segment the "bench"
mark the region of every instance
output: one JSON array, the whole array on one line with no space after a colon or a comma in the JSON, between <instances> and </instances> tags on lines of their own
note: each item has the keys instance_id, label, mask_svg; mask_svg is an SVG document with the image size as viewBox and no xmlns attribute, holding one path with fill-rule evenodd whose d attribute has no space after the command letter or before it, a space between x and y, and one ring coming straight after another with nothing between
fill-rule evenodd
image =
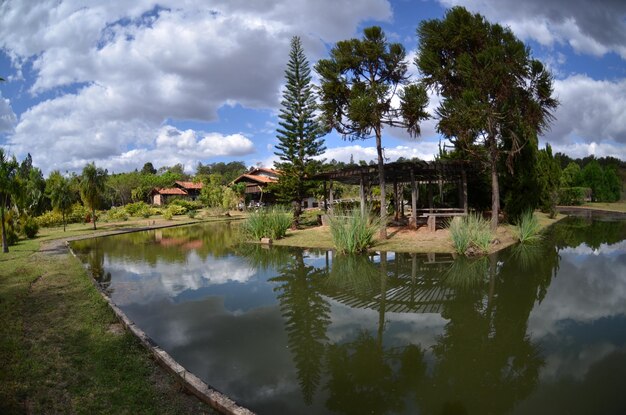
<instances>
[{"instance_id":1,"label":"bench","mask_svg":"<svg viewBox=\"0 0 626 415\"><path fill-rule=\"evenodd\" d=\"M429 231L436 231L436 222L438 218L452 218L456 216L466 216L467 214L463 209L455 208L434 208L432 209L418 209L417 211L422 213L418 217L426 218Z\"/></svg>"}]
</instances>

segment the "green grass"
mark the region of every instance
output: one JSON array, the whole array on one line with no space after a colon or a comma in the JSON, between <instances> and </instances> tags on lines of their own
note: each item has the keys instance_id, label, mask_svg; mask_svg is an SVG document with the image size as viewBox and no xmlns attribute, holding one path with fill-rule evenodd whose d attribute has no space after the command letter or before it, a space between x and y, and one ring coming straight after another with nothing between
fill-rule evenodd
<instances>
[{"instance_id":1,"label":"green grass","mask_svg":"<svg viewBox=\"0 0 626 415\"><path fill-rule=\"evenodd\" d=\"M259 241L258 240L265 237L273 239L279 239L285 237L287 230L292 226L292 215L291 211L276 207L269 209L262 209L250 213L242 225L242 228L249 238Z\"/></svg>"},{"instance_id":2,"label":"green grass","mask_svg":"<svg viewBox=\"0 0 626 415\"><path fill-rule=\"evenodd\" d=\"M64 251L57 251L53 254L39 252L40 243L45 240L81 233L82 229L72 228L65 235L62 231L46 229L38 239L21 241L6 254L0 254L0 368L0 413L128 413L183 413L207 411L208 407L180 392L177 383L153 362L148 353L131 334L123 331L117 334L108 331L117 320L95 288L78 260Z\"/></svg>"},{"instance_id":3,"label":"green grass","mask_svg":"<svg viewBox=\"0 0 626 415\"><path fill-rule=\"evenodd\" d=\"M523 213L519 219L517 224L515 228L515 235L521 243L528 243L536 241L542 238L539 233L541 229L539 222L533 211L530 210Z\"/></svg>"},{"instance_id":4,"label":"green grass","mask_svg":"<svg viewBox=\"0 0 626 415\"><path fill-rule=\"evenodd\" d=\"M367 212L363 215L359 209L354 209L345 213L329 214L329 225L330 231L336 250L340 253L358 253L366 251L374 242L374 235L380 228L379 221L375 219Z\"/></svg>"},{"instance_id":5,"label":"green grass","mask_svg":"<svg viewBox=\"0 0 626 415\"><path fill-rule=\"evenodd\" d=\"M457 253L464 255L471 253L485 254L489 251L493 235L488 221L478 214L470 214L463 217L456 217L448 223L448 227L454 248Z\"/></svg>"}]
</instances>

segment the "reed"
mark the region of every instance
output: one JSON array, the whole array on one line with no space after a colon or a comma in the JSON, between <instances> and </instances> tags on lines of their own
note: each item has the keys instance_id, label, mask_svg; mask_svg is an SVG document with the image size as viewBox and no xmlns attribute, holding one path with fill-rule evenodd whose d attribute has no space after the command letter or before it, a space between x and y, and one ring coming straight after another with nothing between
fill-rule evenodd
<instances>
[{"instance_id":1,"label":"reed","mask_svg":"<svg viewBox=\"0 0 626 415\"><path fill-rule=\"evenodd\" d=\"M539 222L534 214L530 209L521 215L516 226L515 230L515 234L521 243L525 243L534 242L542 238L540 234L539 235L540 227Z\"/></svg>"},{"instance_id":2,"label":"reed","mask_svg":"<svg viewBox=\"0 0 626 415\"><path fill-rule=\"evenodd\" d=\"M242 226L245 233L249 238L256 240L263 238L279 239L284 237L291 225L292 221L291 211L278 207L274 207L269 209L261 209L250 214Z\"/></svg>"},{"instance_id":3,"label":"reed","mask_svg":"<svg viewBox=\"0 0 626 415\"><path fill-rule=\"evenodd\" d=\"M332 238L337 252L342 253L358 253L363 252L373 244L374 235L380 227L380 222L368 212L362 214L360 209L352 209L352 210L329 215L329 225Z\"/></svg>"}]
</instances>

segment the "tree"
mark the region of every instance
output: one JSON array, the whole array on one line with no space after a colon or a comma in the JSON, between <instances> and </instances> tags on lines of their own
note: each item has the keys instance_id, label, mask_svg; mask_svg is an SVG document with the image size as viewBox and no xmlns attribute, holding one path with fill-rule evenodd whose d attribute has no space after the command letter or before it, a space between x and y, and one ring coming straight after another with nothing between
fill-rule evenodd
<instances>
[{"instance_id":1,"label":"tree","mask_svg":"<svg viewBox=\"0 0 626 415\"><path fill-rule=\"evenodd\" d=\"M561 173L560 162L552 156L552 147L547 143L545 148L539 151L537 163L537 173L540 206L542 211L548 213L553 217L556 215L556 205L558 201L558 191L560 183Z\"/></svg>"},{"instance_id":2,"label":"tree","mask_svg":"<svg viewBox=\"0 0 626 415\"><path fill-rule=\"evenodd\" d=\"M74 199L74 194L68 179L62 176L60 172L57 170L51 173L46 184L46 192L51 201L53 208L62 214L63 222L63 230L66 231L66 215L71 212Z\"/></svg>"},{"instance_id":3,"label":"tree","mask_svg":"<svg viewBox=\"0 0 626 415\"><path fill-rule=\"evenodd\" d=\"M5 222L5 209L10 206L11 198L17 190L16 179L18 164L14 156L10 158L0 146L0 219L2 231L2 245L4 254L9 252Z\"/></svg>"},{"instance_id":4,"label":"tree","mask_svg":"<svg viewBox=\"0 0 626 415\"><path fill-rule=\"evenodd\" d=\"M381 28L375 26L364 29L363 40L355 39L340 41L331 50L329 59L320 60L315 67L321 78L320 94L322 115L325 127L335 129L346 139L354 140L371 138L373 132L376 141L381 199L381 223L386 224L386 199L384 169L384 157L382 143L383 126L405 128L412 137L420 135L420 122L429 116L425 110L428 100L426 90L418 84L410 83L407 73L406 51L400 43L388 43ZM400 102L398 106L394 106L392 102L397 95ZM386 228L382 225L381 236L386 238Z\"/></svg>"},{"instance_id":5,"label":"tree","mask_svg":"<svg viewBox=\"0 0 626 415\"><path fill-rule=\"evenodd\" d=\"M275 146L277 150L275 153L282 161L275 163L275 168L281 171L281 179L272 187L279 200L292 203L294 208L293 217L293 226L297 228L302 209L302 201L310 192L314 184L306 180L317 172L319 161L313 160L315 156L322 154L325 149L322 137L323 132L320 125L315 118L314 112L316 107L311 80L309 64L304 54L299 36L294 36L291 41L290 57L285 72L286 84L281 105L279 127L276 132L279 143Z\"/></svg>"},{"instance_id":6,"label":"tree","mask_svg":"<svg viewBox=\"0 0 626 415\"><path fill-rule=\"evenodd\" d=\"M472 14L462 7L454 7L447 12L443 20L434 19L421 22L417 31L420 47L415 62L424 77L423 82L443 97L437 111L439 119L438 131L463 149L486 159L491 173L492 201L492 228L497 228L500 205L500 194L498 178L498 165L502 155L506 155L506 165L513 174L513 161L516 154L548 128L558 102L553 96L553 81L551 75L538 60L532 59L528 48L516 38L510 29L487 22L480 14Z\"/></svg>"},{"instance_id":7,"label":"tree","mask_svg":"<svg viewBox=\"0 0 626 415\"><path fill-rule=\"evenodd\" d=\"M84 167L80 181L80 193L83 203L90 209L92 213L93 229L96 230L96 209L100 204L102 200L102 196L105 190L105 186L107 175L107 171L101 168L97 168L93 162Z\"/></svg>"},{"instance_id":8,"label":"tree","mask_svg":"<svg viewBox=\"0 0 626 415\"><path fill-rule=\"evenodd\" d=\"M560 183L560 187L571 187L578 186L581 182L582 179L581 174L581 170L579 165L572 160L562 171Z\"/></svg>"},{"instance_id":9,"label":"tree","mask_svg":"<svg viewBox=\"0 0 626 415\"><path fill-rule=\"evenodd\" d=\"M142 168L141 170L141 174L148 175L153 175L157 173L157 170L156 170L151 162L146 162Z\"/></svg>"}]
</instances>

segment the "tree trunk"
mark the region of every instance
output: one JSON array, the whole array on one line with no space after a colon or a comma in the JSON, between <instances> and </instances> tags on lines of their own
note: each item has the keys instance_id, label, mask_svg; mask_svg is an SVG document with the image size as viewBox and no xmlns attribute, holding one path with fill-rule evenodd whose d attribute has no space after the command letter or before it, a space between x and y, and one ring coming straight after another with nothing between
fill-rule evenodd
<instances>
[{"instance_id":1,"label":"tree trunk","mask_svg":"<svg viewBox=\"0 0 626 415\"><path fill-rule=\"evenodd\" d=\"M297 200L293 202L294 210L294 216L292 224L292 229L297 229L299 225L299 219L301 215L302 211L302 204L301 200Z\"/></svg>"},{"instance_id":2,"label":"tree trunk","mask_svg":"<svg viewBox=\"0 0 626 415\"><path fill-rule=\"evenodd\" d=\"M92 209L92 215L93 229L96 230L96 216L95 209Z\"/></svg>"},{"instance_id":3,"label":"tree trunk","mask_svg":"<svg viewBox=\"0 0 626 415\"><path fill-rule=\"evenodd\" d=\"M0 216L2 235L2 241L3 253L8 253L9 251L7 240L5 225L4 216L4 204L0 209Z\"/></svg>"},{"instance_id":4,"label":"tree trunk","mask_svg":"<svg viewBox=\"0 0 626 415\"><path fill-rule=\"evenodd\" d=\"M380 188L380 216L381 220L380 237L382 239L387 239L386 224L387 220L386 197L385 185L384 168L384 161L382 151L381 137L382 133L380 125L375 129L376 137L376 145L378 157L379 182Z\"/></svg>"},{"instance_id":5,"label":"tree trunk","mask_svg":"<svg viewBox=\"0 0 626 415\"><path fill-rule=\"evenodd\" d=\"M63 223L63 229L65 233L66 230L66 225L65 212L62 213Z\"/></svg>"},{"instance_id":6,"label":"tree trunk","mask_svg":"<svg viewBox=\"0 0 626 415\"><path fill-rule=\"evenodd\" d=\"M495 138L491 138L490 143L490 157L491 167L492 189L492 205L491 230L495 232L498 226L498 217L500 208L499 195L499 187L497 165L497 151L496 142Z\"/></svg>"}]
</instances>

